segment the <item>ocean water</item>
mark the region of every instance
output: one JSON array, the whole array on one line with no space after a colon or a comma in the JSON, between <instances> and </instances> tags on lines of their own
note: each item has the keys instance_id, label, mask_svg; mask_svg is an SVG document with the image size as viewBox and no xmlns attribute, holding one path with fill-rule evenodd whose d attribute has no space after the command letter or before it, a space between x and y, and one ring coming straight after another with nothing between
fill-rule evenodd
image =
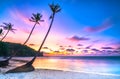
<instances>
[{"instance_id":1,"label":"ocean water","mask_svg":"<svg viewBox=\"0 0 120 79\"><path fill-rule=\"evenodd\" d=\"M37 58L34 63L35 64L33 64L36 69L53 69L58 70L69 71L78 72L91 73L95 74L110 75L116 75L120 76L120 57L107 57L109 58L105 57L43 57L41 58Z\"/></svg>"}]
</instances>

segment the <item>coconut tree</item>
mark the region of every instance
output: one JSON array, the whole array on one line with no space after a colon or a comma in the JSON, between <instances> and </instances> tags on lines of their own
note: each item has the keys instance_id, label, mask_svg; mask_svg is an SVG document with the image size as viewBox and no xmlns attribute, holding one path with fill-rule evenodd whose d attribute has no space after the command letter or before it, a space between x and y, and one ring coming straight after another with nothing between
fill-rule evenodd
<instances>
[{"instance_id":1,"label":"coconut tree","mask_svg":"<svg viewBox=\"0 0 120 79\"><path fill-rule=\"evenodd\" d=\"M0 52L4 53L5 58L6 56L6 54L7 52L5 43L0 41ZM8 66L10 58L8 58L8 59L0 61L0 67L3 67ZM3 29L1 27L0 31L0 35L3 35Z\"/></svg>"},{"instance_id":2,"label":"coconut tree","mask_svg":"<svg viewBox=\"0 0 120 79\"><path fill-rule=\"evenodd\" d=\"M4 30L7 30L6 34L5 34L1 40L2 42L6 36L7 36L10 31L14 33L15 33L14 30L17 30L13 28L14 25L10 23L2 23L5 24L0 26L3 27Z\"/></svg>"},{"instance_id":3,"label":"coconut tree","mask_svg":"<svg viewBox=\"0 0 120 79\"><path fill-rule=\"evenodd\" d=\"M51 8L52 13L49 19L51 19L51 24L50 22L49 28L43 40L41 45L40 46L38 50L39 53L48 35L50 31L54 20L55 14L61 11L61 9L59 5L57 4L51 3L53 4L49 4L50 10Z\"/></svg>"},{"instance_id":4,"label":"coconut tree","mask_svg":"<svg viewBox=\"0 0 120 79\"><path fill-rule=\"evenodd\" d=\"M39 23L45 20L41 20L42 16L40 13L35 14L33 13L31 18L29 19L30 21L35 23L28 37L24 43L23 45L25 45L27 43L31 36L36 25L39 24L41 24Z\"/></svg>"},{"instance_id":5,"label":"coconut tree","mask_svg":"<svg viewBox=\"0 0 120 79\"><path fill-rule=\"evenodd\" d=\"M49 5L49 6L52 12L51 17L50 15L51 22L48 30L41 44L39 50L38 48L38 52L40 52L43 45L49 33L52 26L54 20L55 14L61 11L61 9L59 5L57 4L53 4L55 3ZM35 55L32 60L27 63L26 64L11 70L10 70L5 73L10 73L23 72L27 72L35 70L34 69L34 67L32 65L35 59L36 59L36 55Z\"/></svg>"}]
</instances>

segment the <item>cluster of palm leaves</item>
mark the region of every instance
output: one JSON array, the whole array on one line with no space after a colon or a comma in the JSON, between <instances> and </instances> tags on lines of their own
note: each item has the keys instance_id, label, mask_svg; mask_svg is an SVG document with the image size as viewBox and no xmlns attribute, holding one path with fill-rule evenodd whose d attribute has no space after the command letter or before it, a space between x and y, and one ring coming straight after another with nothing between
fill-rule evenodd
<instances>
[{"instance_id":1,"label":"cluster of palm leaves","mask_svg":"<svg viewBox=\"0 0 120 79\"><path fill-rule=\"evenodd\" d=\"M51 20L48 30L44 38L43 39L43 40L38 50L38 52L40 52L43 45L50 31L54 20L55 14L61 11L61 9L59 5L57 4L51 3L53 4L49 4L49 6L52 12L52 14L51 14L49 19ZM33 13L31 18L29 20L32 22L34 22L34 26L33 26L31 31L28 37L24 43L22 44L24 45L28 42L32 34L34 29L37 24L41 24L39 23L45 21L43 20L42 19L42 14L38 13L35 14ZM21 66L7 72L24 72L24 71L20 69L23 68L25 70L27 67L27 70L26 71L31 71L31 69L30 70L29 70L29 66L31 68L31 66L35 59L36 59L36 55L35 55L32 60L25 64L26 65ZM1 26L6 30L8 30L4 37L1 39L1 41L6 37L9 31L15 32L13 31L17 29L13 29L12 26L14 26L10 23L4 23L5 26ZM2 28L1 30L0 28L0 35L3 31ZM34 70L34 68L32 69L33 70Z\"/></svg>"},{"instance_id":2,"label":"cluster of palm leaves","mask_svg":"<svg viewBox=\"0 0 120 79\"><path fill-rule=\"evenodd\" d=\"M14 30L17 30L13 28L14 25L10 23L3 23L3 25L0 25L0 27L2 27L0 30L0 35L1 35L5 34L3 33L3 29L8 31L6 33L0 41L3 41L6 36L7 36L10 31L14 33L15 33Z\"/></svg>"},{"instance_id":3,"label":"cluster of palm leaves","mask_svg":"<svg viewBox=\"0 0 120 79\"><path fill-rule=\"evenodd\" d=\"M35 23L28 37L24 43L23 45L25 45L27 43L31 36L36 25L39 24L41 24L39 23L44 21L45 20L41 20L42 16L43 15L39 13L35 14L34 13L32 14L33 16L29 19L30 21Z\"/></svg>"}]
</instances>

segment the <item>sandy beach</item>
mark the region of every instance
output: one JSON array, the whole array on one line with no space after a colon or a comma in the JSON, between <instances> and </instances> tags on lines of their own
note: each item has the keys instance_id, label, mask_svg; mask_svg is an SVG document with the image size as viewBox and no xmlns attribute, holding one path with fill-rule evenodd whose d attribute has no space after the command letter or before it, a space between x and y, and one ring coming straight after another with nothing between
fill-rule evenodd
<instances>
[{"instance_id":1,"label":"sandy beach","mask_svg":"<svg viewBox=\"0 0 120 79\"><path fill-rule=\"evenodd\" d=\"M120 79L120 75L108 74L107 74L102 73L104 74L97 73L89 72L80 71L82 72L67 71L60 70L46 69L37 69L36 67L36 70L31 72L19 73L12 73L6 74L4 73L10 69L12 69L23 64L29 60L31 59L23 59L23 61L18 61L19 57L18 60L16 57L15 59L13 58L11 62L10 60L10 65L5 68L0 68L0 79Z\"/></svg>"},{"instance_id":2,"label":"sandy beach","mask_svg":"<svg viewBox=\"0 0 120 79\"><path fill-rule=\"evenodd\" d=\"M0 73L0 79L119 79L120 77L120 76L105 75L94 74L86 73L71 72L67 71L54 70L40 69L36 69L35 71L24 73L12 73L6 74Z\"/></svg>"}]
</instances>

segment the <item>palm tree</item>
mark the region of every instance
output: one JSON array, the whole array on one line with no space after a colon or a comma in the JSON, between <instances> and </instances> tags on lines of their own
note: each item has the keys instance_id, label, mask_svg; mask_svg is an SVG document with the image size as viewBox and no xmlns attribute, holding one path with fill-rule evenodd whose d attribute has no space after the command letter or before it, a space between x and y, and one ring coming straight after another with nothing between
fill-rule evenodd
<instances>
[{"instance_id":1,"label":"palm tree","mask_svg":"<svg viewBox=\"0 0 120 79\"><path fill-rule=\"evenodd\" d=\"M6 30L8 31L6 33L1 40L2 42L6 36L7 36L10 31L14 33L16 33L13 31L17 29L13 29L13 27L14 25L10 23L2 23L5 24L0 26L2 27Z\"/></svg>"},{"instance_id":2,"label":"palm tree","mask_svg":"<svg viewBox=\"0 0 120 79\"><path fill-rule=\"evenodd\" d=\"M54 20L55 14L61 11L61 9L59 5L57 3L56 5L53 3L49 5L50 9L51 9L52 13L50 17L51 21L49 28L43 40L43 41L38 50L38 52L40 52L43 45L50 31Z\"/></svg>"},{"instance_id":3,"label":"palm tree","mask_svg":"<svg viewBox=\"0 0 120 79\"><path fill-rule=\"evenodd\" d=\"M13 57L11 56L5 60L0 61L0 67L4 67L8 66L9 62L9 60ZM5 50L6 47L5 43L0 41L1 46L0 47L1 49L6 51L1 51L2 52L5 54L6 54L7 50ZM3 29L0 29L0 35L3 35Z\"/></svg>"},{"instance_id":4,"label":"palm tree","mask_svg":"<svg viewBox=\"0 0 120 79\"><path fill-rule=\"evenodd\" d=\"M34 15L30 18L32 19L28 19L32 22L36 22L35 23L28 37L24 43L23 45L25 45L27 43L31 36L36 25L41 23L40 22L40 21L44 21L45 20L41 20L42 16L40 13L34 14L35 13L31 14Z\"/></svg>"},{"instance_id":5,"label":"palm tree","mask_svg":"<svg viewBox=\"0 0 120 79\"><path fill-rule=\"evenodd\" d=\"M39 53L41 49L49 33L53 23L54 19L54 17L56 13L61 11L60 6L58 4L54 5L55 4L50 4L49 6L52 11L52 15L50 16L51 22L48 30L43 40L42 44L41 44L39 49L38 50ZM34 69L34 67L32 65L35 59L36 59L36 55L35 55L32 60L27 63L26 64L19 67L17 67L14 69L8 71L5 73L10 73L23 72L27 72L35 70Z\"/></svg>"}]
</instances>

